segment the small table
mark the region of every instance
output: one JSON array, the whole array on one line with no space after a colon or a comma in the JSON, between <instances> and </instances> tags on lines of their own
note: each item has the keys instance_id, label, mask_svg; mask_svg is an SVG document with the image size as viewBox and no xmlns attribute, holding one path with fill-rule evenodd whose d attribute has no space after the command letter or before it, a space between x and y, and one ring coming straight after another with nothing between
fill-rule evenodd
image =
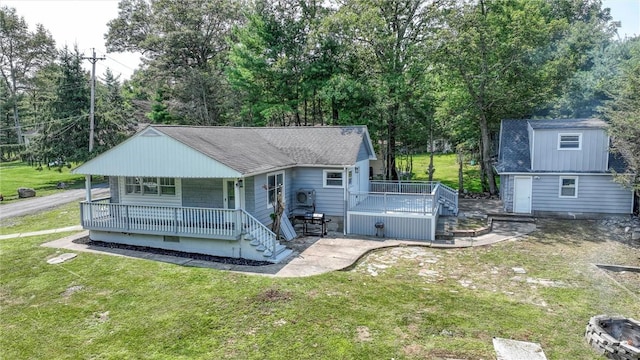
<instances>
[{"instance_id":1,"label":"small table","mask_svg":"<svg viewBox=\"0 0 640 360\"><path fill-rule=\"evenodd\" d=\"M303 231L303 235L307 236L308 235L314 235L322 237L327 235L327 227L325 219L325 215L322 213L312 213L310 212L301 217L304 222ZM309 229L308 224L316 225L320 225L320 229L315 228L313 229Z\"/></svg>"}]
</instances>

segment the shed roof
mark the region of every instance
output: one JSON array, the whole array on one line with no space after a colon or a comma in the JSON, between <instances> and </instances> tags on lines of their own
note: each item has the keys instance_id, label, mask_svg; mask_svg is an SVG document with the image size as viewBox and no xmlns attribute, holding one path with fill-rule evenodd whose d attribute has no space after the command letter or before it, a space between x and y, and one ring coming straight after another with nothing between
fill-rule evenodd
<instances>
[{"instance_id":1,"label":"shed roof","mask_svg":"<svg viewBox=\"0 0 640 360\"><path fill-rule=\"evenodd\" d=\"M136 176L145 175L152 176L151 172L156 171L156 176L195 177L229 177L248 176L294 166L332 166L339 167L353 165L358 161L359 152L363 144L371 160L375 157L366 126L324 127L279 127L275 128L241 127L202 127L159 125L151 125L126 141L74 170L75 173L101 175ZM145 152L144 158L138 158L130 152ZM171 162L163 161L167 158L171 158Z\"/></svg>"}]
</instances>

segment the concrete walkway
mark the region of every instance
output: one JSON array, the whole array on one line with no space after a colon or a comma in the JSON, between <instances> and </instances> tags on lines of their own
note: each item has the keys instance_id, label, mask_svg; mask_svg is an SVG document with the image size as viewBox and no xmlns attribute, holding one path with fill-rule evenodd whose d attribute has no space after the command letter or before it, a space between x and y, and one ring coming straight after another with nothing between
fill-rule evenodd
<instances>
[{"instance_id":1,"label":"concrete walkway","mask_svg":"<svg viewBox=\"0 0 640 360\"><path fill-rule=\"evenodd\" d=\"M336 237L314 238L309 239L313 243L301 252L294 252L290 258L279 264L260 266L252 266L220 263L173 256L162 255L139 251L91 246L73 241L88 236L88 231L83 231L73 235L46 243L41 246L81 252L88 252L125 257L146 259L171 263L186 266L204 267L230 271L278 277L300 277L311 276L346 269L353 265L361 258L373 250L399 246L414 246L451 249L490 245L515 238L529 233L535 230L535 224L527 223L504 222L494 224L494 228L491 233L471 238L459 238L449 241L435 241L431 242L390 239L369 239ZM21 234L3 235L0 239L39 235L78 230L79 226Z\"/></svg>"},{"instance_id":2,"label":"concrete walkway","mask_svg":"<svg viewBox=\"0 0 640 360\"><path fill-rule=\"evenodd\" d=\"M45 230L31 232L21 233L17 233L4 235L0 235L0 240L26 237L43 235L59 233L74 231L79 231L83 230L82 225L76 225L74 226L70 226L61 228Z\"/></svg>"}]
</instances>

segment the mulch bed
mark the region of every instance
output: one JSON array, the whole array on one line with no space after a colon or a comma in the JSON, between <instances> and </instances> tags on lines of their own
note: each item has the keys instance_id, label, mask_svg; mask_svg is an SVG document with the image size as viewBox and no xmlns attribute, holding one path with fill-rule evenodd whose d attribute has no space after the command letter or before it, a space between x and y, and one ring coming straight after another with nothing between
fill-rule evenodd
<instances>
[{"instance_id":1,"label":"mulch bed","mask_svg":"<svg viewBox=\"0 0 640 360\"><path fill-rule=\"evenodd\" d=\"M83 244L90 246L102 247L106 248L128 250L143 252L160 255L172 256L197 260L215 262L225 264L252 266L259 266L272 265L271 262L253 260L238 258L232 258L178 251L147 247L145 246L138 246L91 240L88 236L73 241L74 243Z\"/></svg>"}]
</instances>

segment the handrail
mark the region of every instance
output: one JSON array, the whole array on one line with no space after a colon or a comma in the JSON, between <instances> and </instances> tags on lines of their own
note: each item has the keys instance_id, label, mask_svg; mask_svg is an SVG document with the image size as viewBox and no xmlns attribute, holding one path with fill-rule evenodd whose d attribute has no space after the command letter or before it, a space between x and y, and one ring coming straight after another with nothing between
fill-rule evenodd
<instances>
[{"instance_id":1,"label":"handrail","mask_svg":"<svg viewBox=\"0 0 640 360\"><path fill-rule=\"evenodd\" d=\"M348 211L378 212L381 211L385 212L408 213L431 214L437 206L434 195L430 193L408 193L386 192L349 192L348 197Z\"/></svg>"},{"instance_id":2,"label":"handrail","mask_svg":"<svg viewBox=\"0 0 640 360\"><path fill-rule=\"evenodd\" d=\"M261 245L271 252L272 257L276 255L277 235L273 232L266 226L249 213L244 210L241 210L243 229L249 234Z\"/></svg>"},{"instance_id":3,"label":"handrail","mask_svg":"<svg viewBox=\"0 0 640 360\"><path fill-rule=\"evenodd\" d=\"M174 235L192 237L238 239L243 232L250 234L261 245L271 253L270 257L276 256L277 236L269 228L243 209L232 209L139 205L108 203L109 198L94 200L90 202L80 202L82 226L87 229Z\"/></svg>"},{"instance_id":4,"label":"handrail","mask_svg":"<svg viewBox=\"0 0 640 360\"><path fill-rule=\"evenodd\" d=\"M236 213L240 210L230 209L186 207L120 204L116 203L106 203L103 199L90 202L81 202L81 220L83 227L93 229L117 230L126 231L138 231L144 233L163 233L195 237L199 236L232 238L239 235L242 227L238 226Z\"/></svg>"}]
</instances>

